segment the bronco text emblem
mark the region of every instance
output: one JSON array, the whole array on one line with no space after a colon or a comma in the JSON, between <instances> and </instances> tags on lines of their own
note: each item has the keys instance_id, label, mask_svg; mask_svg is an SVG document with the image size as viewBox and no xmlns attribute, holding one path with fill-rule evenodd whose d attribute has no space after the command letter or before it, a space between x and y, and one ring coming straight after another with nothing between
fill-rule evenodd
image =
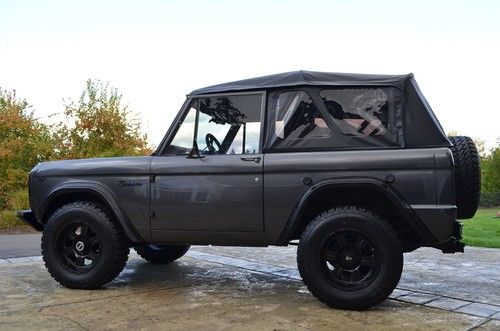
<instances>
[{"instance_id":1,"label":"bronco text emblem","mask_svg":"<svg viewBox=\"0 0 500 331\"><path fill-rule=\"evenodd\" d=\"M128 186L126 187L135 186L140 186L144 184L137 182L127 182L123 180L119 180L118 183L118 187L124 187Z\"/></svg>"}]
</instances>

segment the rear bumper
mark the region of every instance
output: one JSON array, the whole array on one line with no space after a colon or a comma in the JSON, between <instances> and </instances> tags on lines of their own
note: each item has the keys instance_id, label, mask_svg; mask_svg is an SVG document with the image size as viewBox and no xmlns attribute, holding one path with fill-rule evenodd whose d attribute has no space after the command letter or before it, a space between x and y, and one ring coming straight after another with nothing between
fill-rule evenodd
<instances>
[{"instance_id":1,"label":"rear bumper","mask_svg":"<svg viewBox=\"0 0 500 331\"><path fill-rule=\"evenodd\" d=\"M455 235L456 211L456 207L449 205L412 205L412 207L423 224L433 236L435 240L429 244L440 244L448 241L451 237Z\"/></svg>"},{"instance_id":2,"label":"rear bumper","mask_svg":"<svg viewBox=\"0 0 500 331\"><path fill-rule=\"evenodd\" d=\"M44 227L44 224L38 221L34 214L31 210L22 210L17 212L17 216L36 230L39 231L43 231Z\"/></svg>"},{"instance_id":3,"label":"rear bumper","mask_svg":"<svg viewBox=\"0 0 500 331\"><path fill-rule=\"evenodd\" d=\"M441 249L443 253L451 253L462 252L463 254L465 245L461 242L460 243L460 239L462 239L462 228L463 226L461 222L457 221L456 220L453 224L453 233L451 238L446 242L442 244L437 246L436 248Z\"/></svg>"},{"instance_id":4,"label":"rear bumper","mask_svg":"<svg viewBox=\"0 0 500 331\"><path fill-rule=\"evenodd\" d=\"M432 234L436 240L431 246L440 249L445 253L464 252L464 244L459 241L462 239L462 223L456 220L456 206L440 205L420 205L418 206L412 206L422 222Z\"/></svg>"}]
</instances>

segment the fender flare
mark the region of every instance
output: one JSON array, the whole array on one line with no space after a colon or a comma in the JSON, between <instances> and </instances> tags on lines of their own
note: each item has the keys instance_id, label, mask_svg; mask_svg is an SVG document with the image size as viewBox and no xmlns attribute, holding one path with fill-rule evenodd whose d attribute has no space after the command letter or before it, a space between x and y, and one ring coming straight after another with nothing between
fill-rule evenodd
<instances>
[{"instance_id":1,"label":"fender flare","mask_svg":"<svg viewBox=\"0 0 500 331\"><path fill-rule=\"evenodd\" d=\"M136 231L128 217L124 214L116 201L117 201L115 194L105 186L96 182L72 182L70 183L64 183L53 188L41 204L37 212L37 217L39 220L43 220L47 211L49 206L60 197L69 193L88 193L94 195L99 198L114 215L124 233L125 237L132 242L144 242L143 238Z\"/></svg>"},{"instance_id":2,"label":"fender flare","mask_svg":"<svg viewBox=\"0 0 500 331\"><path fill-rule=\"evenodd\" d=\"M382 194L398 208L399 213L404 221L408 223L424 243L433 243L437 241L430 231L425 226L411 207L397 191L386 181L372 177L341 177L343 178L325 179L313 185L300 196L293 209L285 227L281 233L278 242L281 245L287 245L300 224L301 219L309 202L313 199L317 193L326 188L343 188L347 187L366 188L374 189L378 192Z\"/></svg>"}]
</instances>

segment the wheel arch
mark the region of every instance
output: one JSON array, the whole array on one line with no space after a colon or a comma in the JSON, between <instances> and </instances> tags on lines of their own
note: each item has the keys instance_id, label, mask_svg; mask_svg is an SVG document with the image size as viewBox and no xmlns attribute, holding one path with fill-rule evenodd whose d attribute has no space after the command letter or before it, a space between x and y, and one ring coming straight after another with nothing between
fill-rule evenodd
<instances>
[{"instance_id":1,"label":"wheel arch","mask_svg":"<svg viewBox=\"0 0 500 331\"><path fill-rule=\"evenodd\" d=\"M99 203L109 211L129 242L145 242L139 234L133 227L131 222L123 212L117 203L113 193L103 185L96 183L83 182L81 183L66 183L56 187L48 194L45 200L41 203L36 215L39 221L45 224L52 213L63 205L73 202L80 201L89 201Z\"/></svg>"},{"instance_id":2,"label":"wheel arch","mask_svg":"<svg viewBox=\"0 0 500 331\"><path fill-rule=\"evenodd\" d=\"M298 238L305 227L317 214L327 209L342 205L349 204L371 208L367 203L372 203L374 209L381 209L382 205L398 219L390 220L393 226L406 227L415 233L423 245L429 245L436 241L432 234L414 212L411 207L390 184L385 181L372 177L346 177L324 180L313 185L299 197L284 229L281 233L279 240L279 245L286 245L290 241ZM412 250L418 247L408 247L407 251Z\"/></svg>"}]
</instances>

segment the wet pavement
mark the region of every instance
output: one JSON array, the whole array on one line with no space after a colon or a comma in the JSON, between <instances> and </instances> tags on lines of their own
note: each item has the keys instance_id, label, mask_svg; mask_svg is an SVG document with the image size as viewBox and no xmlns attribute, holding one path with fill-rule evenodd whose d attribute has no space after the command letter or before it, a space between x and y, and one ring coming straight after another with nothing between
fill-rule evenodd
<instances>
[{"instance_id":1,"label":"wet pavement","mask_svg":"<svg viewBox=\"0 0 500 331\"><path fill-rule=\"evenodd\" d=\"M8 258L19 257L33 256L40 255L40 249L41 233L34 233L32 234L16 234L0 235L0 259L4 259Z\"/></svg>"},{"instance_id":2,"label":"wet pavement","mask_svg":"<svg viewBox=\"0 0 500 331\"><path fill-rule=\"evenodd\" d=\"M403 290L432 294L436 296L444 296L472 302L478 302L500 306L500 249L465 247L465 253L445 254L438 250L430 248L421 248L413 252L404 255L404 269L398 288L398 293L403 293ZM296 267L296 248L292 246L284 247L253 248L245 247L207 247L194 247L196 251L263 263L263 264L277 267L281 269L286 268L281 274L288 273L293 274L300 279Z\"/></svg>"},{"instance_id":3,"label":"wet pavement","mask_svg":"<svg viewBox=\"0 0 500 331\"><path fill-rule=\"evenodd\" d=\"M268 330L310 329L315 330L325 329L356 330L365 328L391 330L467 330L471 329L500 330L500 282L500 250L468 249L466 254L444 255L435 250L421 249L405 256L405 268L402 279L392 298L367 311L357 312L330 309L312 297L300 280L296 268L294 247L278 248L198 247L191 249L185 257L169 265L152 265L141 260L133 252L125 269L116 280L101 290L90 291L65 289L50 278L39 257L0 259L0 330L27 329L32 328L57 330L149 328L189 330L259 329Z\"/></svg>"}]
</instances>

